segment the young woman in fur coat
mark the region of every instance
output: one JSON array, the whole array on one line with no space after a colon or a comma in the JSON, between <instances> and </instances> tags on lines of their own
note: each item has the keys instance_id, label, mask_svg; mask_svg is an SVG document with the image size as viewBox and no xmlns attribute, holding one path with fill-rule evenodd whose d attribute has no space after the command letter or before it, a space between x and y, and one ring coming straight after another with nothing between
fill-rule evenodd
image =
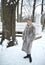
<instances>
[{"instance_id":1,"label":"young woman in fur coat","mask_svg":"<svg viewBox=\"0 0 45 65\"><path fill-rule=\"evenodd\" d=\"M26 27L23 33L22 40L23 38L23 43L22 50L26 52L28 54L23 58L27 59L25 58L29 58L29 61L32 62L31 52L32 44L33 41L35 37L35 27L33 25L31 20L29 19L28 18Z\"/></svg>"}]
</instances>

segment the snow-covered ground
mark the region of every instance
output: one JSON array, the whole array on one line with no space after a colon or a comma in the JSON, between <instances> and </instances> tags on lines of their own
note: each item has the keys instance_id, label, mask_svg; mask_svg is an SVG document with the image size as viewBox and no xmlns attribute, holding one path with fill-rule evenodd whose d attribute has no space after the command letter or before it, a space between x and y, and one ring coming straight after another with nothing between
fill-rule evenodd
<instances>
[{"instance_id":1,"label":"snow-covered ground","mask_svg":"<svg viewBox=\"0 0 45 65\"><path fill-rule=\"evenodd\" d=\"M44 32L42 34L42 38L38 39L33 41L32 52L31 51L32 55L32 63L29 63L29 59L25 59L23 58L26 54L26 53L22 51L22 44L23 42L22 37L17 37L18 43L18 45L7 48L3 47L0 45L0 65L45 65L45 29ZM5 43L6 43L6 42L5 41Z\"/></svg>"},{"instance_id":2,"label":"snow-covered ground","mask_svg":"<svg viewBox=\"0 0 45 65\"><path fill-rule=\"evenodd\" d=\"M32 57L32 63L29 63L29 59L25 59L23 58L26 54L26 53L22 51L22 46L23 42L22 37L17 37L18 43L18 45L7 48L5 48L6 42L6 41L5 39L4 45L1 46L0 44L0 65L45 65L45 29L42 34L42 38L38 39L33 41L32 52L31 51ZM22 30L21 26L22 28L22 24L20 27L18 26L17 30L19 30L21 29L22 32L24 28ZM0 21L0 31L2 31L2 25ZM42 30L39 28L37 28L38 30L37 31L39 32L39 29ZM23 25L25 26L24 23ZM38 25L37 27L39 27ZM18 25L18 24L17 23L17 25ZM18 28L19 28L20 29L18 29Z\"/></svg>"}]
</instances>

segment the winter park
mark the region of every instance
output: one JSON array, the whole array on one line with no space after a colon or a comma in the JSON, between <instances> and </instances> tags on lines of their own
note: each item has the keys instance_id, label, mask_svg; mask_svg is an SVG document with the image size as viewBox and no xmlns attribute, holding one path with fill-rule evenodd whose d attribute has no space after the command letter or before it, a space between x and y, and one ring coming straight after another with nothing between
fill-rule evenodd
<instances>
[{"instance_id":1,"label":"winter park","mask_svg":"<svg viewBox=\"0 0 45 65\"><path fill-rule=\"evenodd\" d=\"M0 0L0 65L45 65L45 0Z\"/></svg>"}]
</instances>

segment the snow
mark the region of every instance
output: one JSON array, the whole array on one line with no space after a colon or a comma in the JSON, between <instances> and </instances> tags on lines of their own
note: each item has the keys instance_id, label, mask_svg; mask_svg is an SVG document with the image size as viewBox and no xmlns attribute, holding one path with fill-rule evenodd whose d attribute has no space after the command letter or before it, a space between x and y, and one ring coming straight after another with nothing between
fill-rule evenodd
<instances>
[{"instance_id":1,"label":"snow","mask_svg":"<svg viewBox=\"0 0 45 65\"><path fill-rule=\"evenodd\" d=\"M27 23L25 22L20 22L22 23L17 22L19 23L16 22L16 32L23 32L25 28ZM33 24L36 30L36 33L34 34L38 34L41 35L42 29L42 25L39 23L36 22L34 23Z\"/></svg>"},{"instance_id":2,"label":"snow","mask_svg":"<svg viewBox=\"0 0 45 65\"><path fill-rule=\"evenodd\" d=\"M18 37L16 38L18 41L18 45L7 48L2 48L4 47L0 45L0 65L45 65L45 30L42 34L42 38L38 39L33 41L33 44L31 52L32 56L32 63L29 63L29 59L25 59L23 58L26 54L26 53L22 51L22 44L23 42L22 37ZM5 42L3 43L6 43L6 39Z\"/></svg>"},{"instance_id":3,"label":"snow","mask_svg":"<svg viewBox=\"0 0 45 65\"><path fill-rule=\"evenodd\" d=\"M29 63L29 59L25 59L23 58L26 55L26 53L22 51L22 44L23 44L23 40L22 40L22 37L16 37L17 40L18 40L18 45L15 46L12 46L12 47L6 48L8 40L5 39L3 42L3 44L2 45L0 45L0 65L45 65L45 30L43 31L43 33L41 33L41 26L37 24L36 26L38 27L36 27L37 32L41 33L42 36L42 38L33 41L32 51L31 51L31 54L32 54L32 63ZM23 23L23 24L20 24L20 23L19 24L18 23L16 24L18 27L16 27L17 31L21 30L22 31L24 30L26 22L25 24ZM0 21L0 31L2 31L2 25ZM19 24L20 24L20 25Z\"/></svg>"}]
</instances>

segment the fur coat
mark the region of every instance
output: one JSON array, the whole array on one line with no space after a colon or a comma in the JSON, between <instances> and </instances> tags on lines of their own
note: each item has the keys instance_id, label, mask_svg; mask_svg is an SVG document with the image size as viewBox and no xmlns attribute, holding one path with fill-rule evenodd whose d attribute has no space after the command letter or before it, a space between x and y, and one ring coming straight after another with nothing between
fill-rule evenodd
<instances>
[{"instance_id":1,"label":"fur coat","mask_svg":"<svg viewBox=\"0 0 45 65\"><path fill-rule=\"evenodd\" d=\"M22 40L23 38L23 43L22 50L26 52L28 54L32 53L31 52L32 43L35 37L35 26L34 28L33 24L29 26L27 25L23 33Z\"/></svg>"}]
</instances>

